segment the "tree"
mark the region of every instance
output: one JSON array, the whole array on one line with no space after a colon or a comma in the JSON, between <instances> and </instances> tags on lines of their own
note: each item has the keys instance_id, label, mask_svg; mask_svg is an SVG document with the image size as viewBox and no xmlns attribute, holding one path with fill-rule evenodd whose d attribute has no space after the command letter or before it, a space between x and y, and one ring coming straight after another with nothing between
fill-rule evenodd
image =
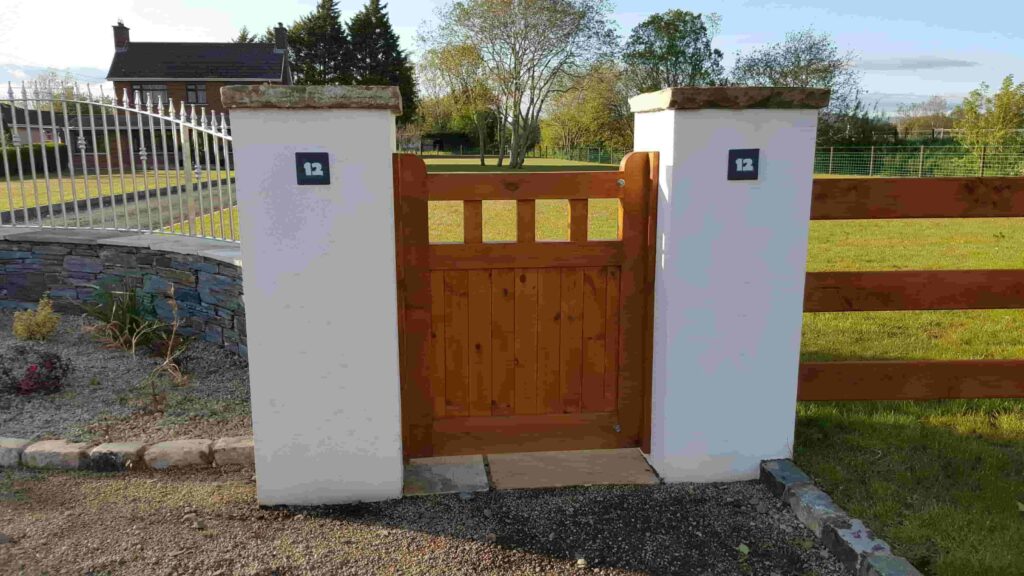
<instances>
[{"instance_id":1,"label":"tree","mask_svg":"<svg viewBox=\"0 0 1024 576\"><path fill-rule=\"evenodd\" d=\"M851 52L842 52L827 33L818 33L809 29L787 34L783 42L769 45L747 54L738 54L736 63L732 71L732 81L737 85L827 88L833 92L827 111L835 113L850 113L859 105L861 98L860 76L855 67L855 55Z\"/></svg>"},{"instance_id":2,"label":"tree","mask_svg":"<svg viewBox=\"0 0 1024 576\"><path fill-rule=\"evenodd\" d=\"M261 36L250 32L246 26L244 26L240 29L238 35L230 41L236 43L245 43L249 44L256 43L274 43L275 39L273 29L269 27Z\"/></svg>"},{"instance_id":3,"label":"tree","mask_svg":"<svg viewBox=\"0 0 1024 576\"><path fill-rule=\"evenodd\" d=\"M541 141L547 146L569 150L589 146L619 148L632 147L633 133L632 115L628 106L628 92L622 68L614 61L596 63L585 75L577 79L564 91L554 94L541 125Z\"/></svg>"},{"instance_id":4,"label":"tree","mask_svg":"<svg viewBox=\"0 0 1024 576\"><path fill-rule=\"evenodd\" d=\"M289 46L292 58L291 65L296 84L319 85L351 84L354 77L351 45L344 26L340 20L340 14L336 0L319 0L316 9L293 24L288 33Z\"/></svg>"},{"instance_id":5,"label":"tree","mask_svg":"<svg viewBox=\"0 0 1024 576\"><path fill-rule=\"evenodd\" d=\"M940 96L932 96L927 101L911 104L905 104L898 107L895 119L899 133L904 137L924 131L928 131L938 128L952 128L953 120L949 113L950 107L946 99Z\"/></svg>"},{"instance_id":6,"label":"tree","mask_svg":"<svg viewBox=\"0 0 1024 576\"><path fill-rule=\"evenodd\" d=\"M704 86L720 84L723 80L722 51L711 48L711 40L717 29L719 19L717 15L710 15L707 20L700 14L675 9L652 15L633 29L627 42L622 57L634 93L640 93L678 86Z\"/></svg>"},{"instance_id":7,"label":"tree","mask_svg":"<svg viewBox=\"0 0 1024 576\"><path fill-rule=\"evenodd\" d=\"M426 51L420 63L421 76L437 96L447 98L458 108L471 116L479 148L479 159L481 167L486 164L485 160L489 122L494 117L497 101L484 76L483 61L478 48L468 45L444 45Z\"/></svg>"},{"instance_id":8,"label":"tree","mask_svg":"<svg viewBox=\"0 0 1024 576\"><path fill-rule=\"evenodd\" d=\"M438 27L425 35L425 41L431 49L446 46L474 46L479 50L484 77L499 101L498 107L510 130L509 167L522 168L529 145L539 135L539 121L545 105L564 77L580 73L586 66L615 45L615 37L609 23L610 4L605 0L449 0L438 11Z\"/></svg>"},{"instance_id":9,"label":"tree","mask_svg":"<svg viewBox=\"0 0 1024 576\"><path fill-rule=\"evenodd\" d=\"M50 69L38 74L26 82L26 90L30 98L36 99L32 105L38 109L49 110L53 103L45 100L73 99L77 88L77 79L68 71L61 71ZM56 109L60 111L60 105L56 104Z\"/></svg>"},{"instance_id":10,"label":"tree","mask_svg":"<svg viewBox=\"0 0 1024 576\"><path fill-rule=\"evenodd\" d=\"M406 54L399 46L399 39L393 30L385 5L378 0L371 0L348 22L348 34L351 42L354 83L362 85L397 85L402 95L403 105L403 114L399 120L403 123L415 115L416 107L416 88L413 69Z\"/></svg>"},{"instance_id":11,"label":"tree","mask_svg":"<svg viewBox=\"0 0 1024 576\"><path fill-rule=\"evenodd\" d=\"M999 90L994 94L990 94L990 87L984 83L969 94L953 113L956 119L954 126L958 130L957 139L966 146L976 150L986 147L995 147L1024 144L1024 83L1015 84L1013 75L1009 75L1003 81Z\"/></svg>"}]
</instances>

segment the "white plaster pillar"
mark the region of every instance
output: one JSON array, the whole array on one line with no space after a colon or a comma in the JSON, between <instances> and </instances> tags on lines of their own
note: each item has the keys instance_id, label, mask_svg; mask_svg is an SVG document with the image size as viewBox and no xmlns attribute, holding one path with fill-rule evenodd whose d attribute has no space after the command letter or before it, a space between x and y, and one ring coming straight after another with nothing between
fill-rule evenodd
<instances>
[{"instance_id":1,"label":"white plaster pillar","mask_svg":"<svg viewBox=\"0 0 1024 576\"><path fill-rule=\"evenodd\" d=\"M809 217L818 109L828 103L829 91L812 89L723 87L670 89L633 98L630 105L635 114L635 150L660 152L653 364L651 463L667 481L728 481L757 478L760 460L792 457ZM759 149L757 180L727 180L730 150Z\"/></svg>"},{"instance_id":2,"label":"white plaster pillar","mask_svg":"<svg viewBox=\"0 0 1024 576\"><path fill-rule=\"evenodd\" d=\"M402 105L397 87L228 86L222 89L222 101L230 109L243 266L258 497L260 504L326 504L377 500L401 497L403 473L401 435L392 156L395 146L395 117ZM299 185L296 152L327 154L330 184Z\"/></svg>"}]
</instances>

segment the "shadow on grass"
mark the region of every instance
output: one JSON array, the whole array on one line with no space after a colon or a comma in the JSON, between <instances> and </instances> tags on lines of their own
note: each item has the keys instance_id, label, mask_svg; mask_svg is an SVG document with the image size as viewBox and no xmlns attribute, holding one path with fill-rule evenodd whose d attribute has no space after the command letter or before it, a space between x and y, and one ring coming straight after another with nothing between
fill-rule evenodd
<instances>
[{"instance_id":1,"label":"shadow on grass","mask_svg":"<svg viewBox=\"0 0 1024 576\"><path fill-rule=\"evenodd\" d=\"M859 517L925 574L939 576L978 576L1024 574L1021 544L1024 540L1024 518L1016 503L1024 501L1024 400L955 400L910 402L804 402L799 405L795 454L796 460L836 502L854 516Z\"/></svg>"}]
</instances>

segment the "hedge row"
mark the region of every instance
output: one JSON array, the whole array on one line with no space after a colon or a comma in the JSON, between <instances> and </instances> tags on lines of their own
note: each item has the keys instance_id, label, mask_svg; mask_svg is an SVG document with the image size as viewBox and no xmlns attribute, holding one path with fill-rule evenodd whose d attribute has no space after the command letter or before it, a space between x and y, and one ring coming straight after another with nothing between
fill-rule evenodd
<instances>
[{"instance_id":1,"label":"hedge row","mask_svg":"<svg viewBox=\"0 0 1024 576\"><path fill-rule=\"evenodd\" d=\"M6 150L6 163L0 153L0 177L6 176L5 167L9 167L11 178L18 178L18 159L20 153L22 172L26 179L31 178L32 170L32 162L34 158L36 174L41 175L45 172L43 158L45 153L46 165L50 173L56 173L58 165L57 160L60 159L60 168L66 172L69 158L66 144L46 143L20 146L16 147L8 146Z\"/></svg>"}]
</instances>

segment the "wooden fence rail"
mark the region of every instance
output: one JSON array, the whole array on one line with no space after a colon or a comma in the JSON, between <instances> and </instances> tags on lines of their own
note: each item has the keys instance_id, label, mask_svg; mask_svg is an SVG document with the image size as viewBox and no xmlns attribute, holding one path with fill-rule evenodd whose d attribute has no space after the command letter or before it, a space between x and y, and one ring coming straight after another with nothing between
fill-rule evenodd
<instances>
[{"instance_id":1,"label":"wooden fence rail","mask_svg":"<svg viewBox=\"0 0 1024 576\"><path fill-rule=\"evenodd\" d=\"M1024 269L1014 270L943 270L857 272L811 272L806 277L804 312L825 312L996 309L1024 309ZM960 360L952 361L889 361L805 362L800 365L798 398L802 400L916 400L962 398L1024 398L1024 360ZM925 218L1024 217L1024 178L987 178L901 179L824 179L814 181L811 220Z\"/></svg>"}]
</instances>

